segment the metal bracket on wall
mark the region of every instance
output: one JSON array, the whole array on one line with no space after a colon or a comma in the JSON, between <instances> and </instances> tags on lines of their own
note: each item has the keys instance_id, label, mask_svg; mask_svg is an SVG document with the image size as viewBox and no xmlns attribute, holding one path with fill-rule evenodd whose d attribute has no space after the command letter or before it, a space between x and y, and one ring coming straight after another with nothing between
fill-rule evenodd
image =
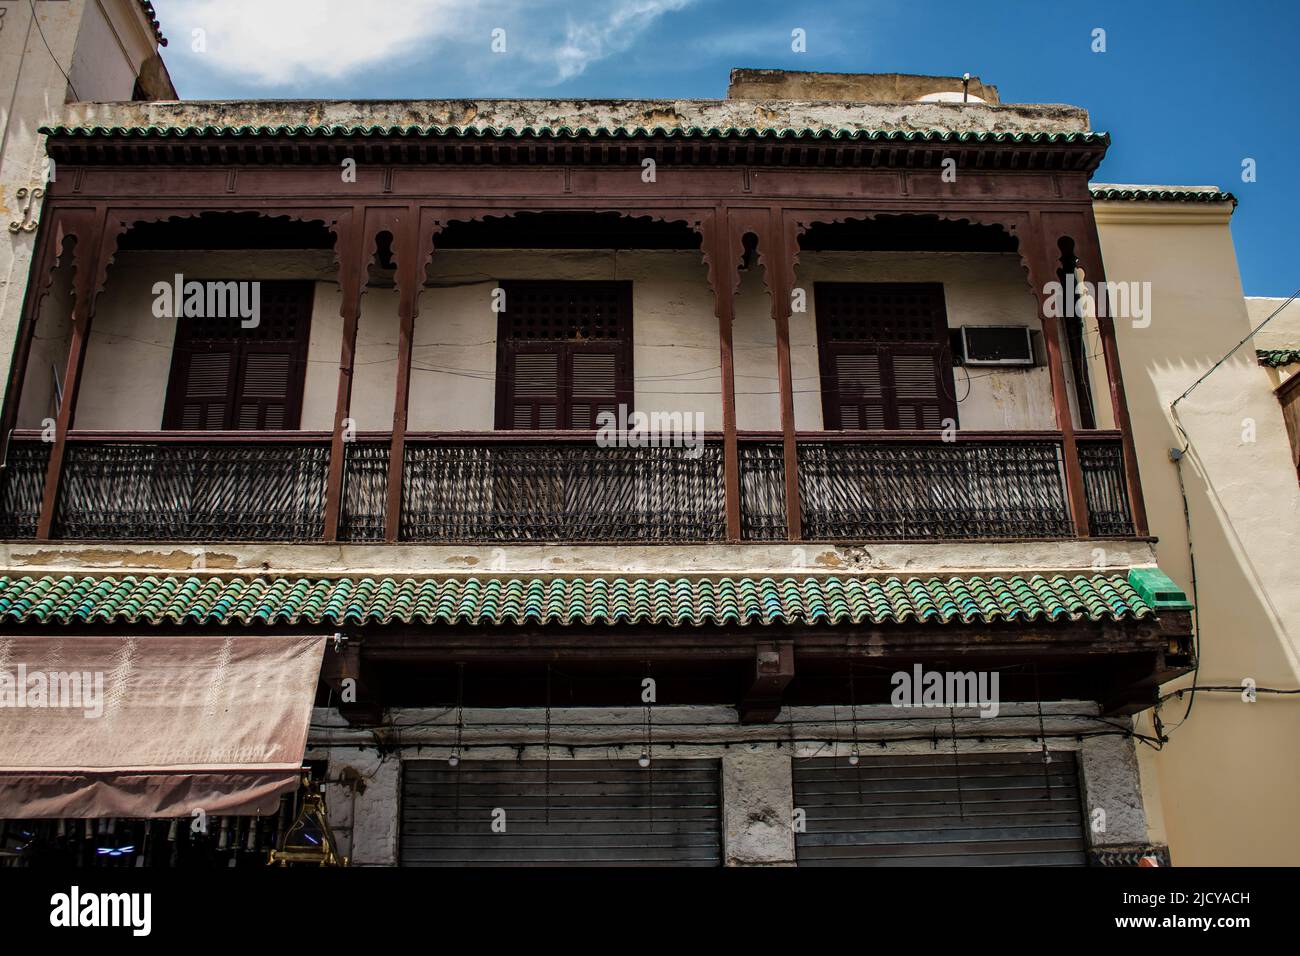
<instances>
[{"instance_id":1,"label":"metal bracket on wall","mask_svg":"<svg viewBox=\"0 0 1300 956\"><path fill-rule=\"evenodd\" d=\"M36 230L38 224L36 216L39 212L40 202L45 193L44 189L40 187L31 188L21 187L16 191L16 197L21 207L21 214L19 218L10 222L7 227L11 233L26 232L32 232Z\"/></svg>"}]
</instances>

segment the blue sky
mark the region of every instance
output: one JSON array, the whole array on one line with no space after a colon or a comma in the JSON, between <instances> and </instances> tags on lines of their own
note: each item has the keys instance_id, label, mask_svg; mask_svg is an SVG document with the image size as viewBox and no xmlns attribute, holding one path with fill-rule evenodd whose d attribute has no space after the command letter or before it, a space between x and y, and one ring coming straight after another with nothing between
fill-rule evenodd
<instances>
[{"instance_id":1,"label":"blue sky","mask_svg":"<svg viewBox=\"0 0 1300 956\"><path fill-rule=\"evenodd\" d=\"M1064 102L1090 109L1094 128L1112 133L1112 144L1097 181L1218 185L1240 196L1233 228L1245 291L1252 295L1286 295L1300 287L1300 268L1290 261L1294 224L1300 220L1300 114L1295 105L1294 44L1300 29L1300 4L1292 0L1126 0L1095 0L1070 6L1039 0L919 0L776 2L772 0L478 0L153 0L170 44L163 53L182 98L433 98L490 97L597 98L722 97L730 68L741 66L853 72L970 73L998 86L1003 102ZM806 30L807 51L791 51L791 30ZM1241 181L1244 158L1256 160L1256 182ZM490 52L494 29L505 30L505 53ZM1095 28L1105 29L1106 52L1091 51ZM196 53L193 30L202 29L206 49Z\"/></svg>"}]
</instances>

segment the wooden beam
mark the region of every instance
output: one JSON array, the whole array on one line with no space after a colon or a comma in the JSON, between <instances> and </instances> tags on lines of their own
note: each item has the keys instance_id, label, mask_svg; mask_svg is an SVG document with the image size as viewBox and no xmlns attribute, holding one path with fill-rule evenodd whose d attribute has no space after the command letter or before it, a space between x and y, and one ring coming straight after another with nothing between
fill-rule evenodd
<instances>
[{"instance_id":1,"label":"wooden beam","mask_svg":"<svg viewBox=\"0 0 1300 956\"><path fill-rule=\"evenodd\" d=\"M787 539L793 542L802 540L801 506L799 484L789 325L794 277L794 249L787 237L782 208L773 206L769 211L770 219L767 240L768 283L776 335L778 373L787 519Z\"/></svg>"},{"instance_id":2,"label":"wooden beam","mask_svg":"<svg viewBox=\"0 0 1300 956\"><path fill-rule=\"evenodd\" d=\"M410 380L413 349L414 325L418 307L419 294L424 282L424 263L420 253L420 217L416 205L411 205L405 212L394 236L394 249L397 261L396 282L399 294L399 332L394 410L390 447L389 474L385 520L385 542L395 543L400 535L405 446L409 406Z\"/></svg>"},{"instance_id":3,"label":"wooden beam","mask_svg":"<svg viewBox=\"0 0 1300 956\"><path fill-rule=\"evenodd\" d=\"M78 240L75 253L74 296L71 339L65 371L63 395L56 420L54 441L51 447L36 534L37 541L49 541L52 537L68 430L72 427L91 326L102 266L110 252L104 247L117 239L106 235L106 211L101 206L84 216L76 234Z\"/></svg>"},{"instance_id":4,"label":"wooden beam","mask_svg":"<svg viewBox=\"0 0 1300 956\"><path fill-rule=\"evenodd\" d=\"M349 724L372 726L381 722L384 710L378 687L368 680L362 669L362 648L356 641L350 641L336 647L333 642L328 642L322 662L320 681L334 692L336 705L340 713Z\"/></svg>"},{"instance_id":5,"label":"wooden beam","mask_svg":"<svg viewBox=\"0 0 1300 956\"><path fill-rule=\"evenodd\" d=\"M1149 526L1142 488L1131 418L1128 408L1110 301L1102 299L1106 295L1104 265L1094 215L1090 209L1083 219L1082 226L1075 237L1076 255L1083 265L1086 280L1096 283L1097 322L1103 350L1115 426L1120 432L1129 502L1136 536L1149 535Z\"/></svg>"},{"instance_id":6,"label":"wooden beam","mask_svg":"<svg viewBox=\"0 0 1300 956\"><path fill-rule=\"evenodd\" d=\"M738 705L741 723L761 723L774 721L780 713L783 693L794 676L794 664L793 641L759 644L755 650L755 669L753 682Z\"/></svg>"},{"instance_id":7,"label":"wooden beam","mask_svg":"<svg viewBox=\"0 0 1300 956\"><path fill-rule=\"evenodd\" d=\"M338 275L341 297L340 313L343 319L343 326L335 411L325 501L324 539L328 542L337 542L342 503L346 451L345 440L345 422L350 413L356 346L362 295L366 284L368 264L371 256L371 245L366 229L366 211L364 206L355 206L346 222L340 224L337 236L339 269Z\"/></svg>"},{"instance_id":8,"label":"wooden beam","mask_svg":"<svg viewBox=\"0 0 1300 956\"><path fill-rule=\"evenodd\" d=\"M1029 244L1026 257L1030 270L1030 278L1037 299L1051 382L1055 415L1061 435L1068 504L1077 538L1090 538L1090 521L1069 398L1059 324L1048 308L1050 283L1056 282L1057 248L1056 239L1045 232L1041 214L1033 210L1029 215L1030 227L1028 236L1022 236L1021 241Z\"/></svg>"},{"instance_id":9,"label":"wooden beam","mask_svg":"<svg viewBox=\"0 0 1300 956\"><path fill-rule=\"evenodd\" d=\"M709 262L708 277L714 296L719 335L722 426L724 457L724 485L727 537L728 542L740 542L742 534L739 464L736 410L733 331L735 295L739 280L739 257L734 245L726 206L719 205L704 225L704 242Z\"/></svg>"},{"instance_id":10,"label":"wooden beam","mask_svg":"<svg viewBox=\"0 0 1300 956\"><path fill-rule=\"evenodd\" d=\"M7 461L8 440L17 422L32 344L38 326L41 304L50 288L54 270L58 267L64 239L69 235L64 229L63 216L55 213L43 218L36 239L19 322L16 344L11 360L2 414L0 418L0 462Z\"/></svg>"}]
</instances>

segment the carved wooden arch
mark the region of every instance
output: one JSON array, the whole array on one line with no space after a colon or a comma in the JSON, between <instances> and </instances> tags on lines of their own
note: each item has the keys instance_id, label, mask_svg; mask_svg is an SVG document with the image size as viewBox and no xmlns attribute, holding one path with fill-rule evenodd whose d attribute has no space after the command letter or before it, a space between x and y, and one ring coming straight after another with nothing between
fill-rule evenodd
<instances>
[{"instance_id":1,"label":"carved wooden arch","mask_svg":"<svg viewBox=\"0 0 1300 956\"><path fill-rule=\"evenodd\" d=\"M1034 281L1037 264L1036 257L1042 253L1034 243L1028 214L1021 212L978 210L915 209L903 207L888 207L862 210L836 211L800 210L786 213L784 220L784 240L789 257L792 279L798 266L802 251L799 241L812 225L838 225L847 223L872 221L885 216L926 218L959 224L999 227L1016 242L1016 249L1029 291L1037 297L1039 293Z\"/></svg>"},{"instance_id":2,"label":"carved wooden arch","mask_svg":"<svg viewBox=\"0 0 1300 956\"><path fill-rule=\"evenodd\" d=\"M320 223L333 237L334 266L336 273L341 269L343 252L341 240L345 240L346 232L345 226L351 207L270 207L262 205L253 206L233 203L224 206L179 207L111 207L107 212L103 229L102 245L92 293L96 298L106 285L109 267L116 261L121 237L137 226L146 223L197 219L206 214L255 214L264 219L284 219L305 223Z\"/></svg>"},{"instance_id":3,"label":"carved wooden arch","mask_svg":"<svg viewBox=\"0 0 1300 956\"><path fill-rule=\"evenodd\" d=\"M429 252L431 256L436 236L453 223L484 222L491 220L507 220L523 214L558 213L571 214L616 215L623 219L640 220L666 224L681 223L700 236L700 253L710 285L715 288L713 257L711 253L711 231L715 210L706 206L620 206L599 202L590 205L578 204L555 206L524 205L505 207L484 206L470 207L439 207L425 209L430 215L432 230ZM422 222L421 239L429 233Z\"/></svg>"}]
</instances>

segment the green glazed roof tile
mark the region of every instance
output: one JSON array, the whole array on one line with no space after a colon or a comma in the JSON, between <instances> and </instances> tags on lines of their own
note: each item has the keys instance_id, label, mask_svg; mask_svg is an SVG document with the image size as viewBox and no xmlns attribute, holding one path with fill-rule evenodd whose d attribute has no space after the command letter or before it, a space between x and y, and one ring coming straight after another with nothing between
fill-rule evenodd
<instances>
[{"instance_id":1,"label":"green glazed roof tile","mask_svg":"<svg viewBox=\"0 0 1300 956\"><path fill-rule=\"evenodd\" d=\"M983 143L1025 145L1062 144L1109 144L1109 133L1094 131L984 131L870 129L841 125L774 127L738 126L593 125L547 124L512 125L460 124L372 124L310 124L170 125L155 124L130 126L70 125L45 125L38 130L48 136L69 137L192 138L196 139L262 137L324 138L373 137L417 137L572 139L596 137L621 139L662 138L742 139L746 138L925 143Z\"/></svg>"},{"instance_id":2,"label":"green glazed roof tile","mask_svg":"<svg viewBox=\"0 0 1300 956\"><path fill-rule=\"evenodd\" d=\"M1276 368L1295 363L1300 362L1300 348L1284 348L1282 349L1257 349L1256 353L1259 363L1264 366Z\"/></svg>"},{"instance_id":3,"label":"green glazed roof tile","mask_svg":"<svg viewBox=\"0 0 1300 956\"><path fill-rule=\"evenodd\" d=\"M472 624L630 624L699 625L1006 622L1139 619L1154 616L1142 576L1100 575L1030 575L911 578L815 577L727 577L677 580L619 577L610 579L388 578L360 577L316 580L281 578L225 579L195 575L100 577L0 577L0 623L292 624L337 625L372 623Z\"/></svg>"},{"instance_id":4,"label":"green glazed roof tile","mask_svg":"<svg viewBox=\"0 0 1300 956\"><path fill-rule=\"evenodd\" d=\"M1095 184L1090 189L1092 199L1102 201L1193 202L1205 203L1228 202L1235 206L1238 201L1234 194L1214 187L1170 187L1139 185Z\"/></svg>"}]
</instances>

